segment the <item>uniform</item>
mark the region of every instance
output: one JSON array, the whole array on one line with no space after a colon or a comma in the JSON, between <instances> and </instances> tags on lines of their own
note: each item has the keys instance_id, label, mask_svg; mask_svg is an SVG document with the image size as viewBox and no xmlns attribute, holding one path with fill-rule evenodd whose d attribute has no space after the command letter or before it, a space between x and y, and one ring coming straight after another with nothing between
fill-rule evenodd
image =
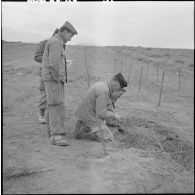
<instances>
[{"instance_id":1,"label":"uniform","mask_svg":"<svg viewBox=\"0 0 195 195\"><path fill-rule=\"evenodd\" d=\"M110 85L108 79L107 81L101 82L98 83L94 85L87 91L85 96L79 105L75 113L76 117L78 118L78 122L77 123L76 128L80 128L81 125L85 126L89 128L91 134L96 133L94 134L99 133L99 129L103 130L103 138L106 140L111 140L113 136L111 132L108 128L106 124L103 120L99 120L99 115L103 114L103 113L107 112L108 108L108 106L112 104L112 101L110 91ZM81 128L89 130L86 128L81 127Z\"/></svg>"},{"instance_id":2,"label":"uniform","mask_svg":"<svg viewBox=\"0 0 195 195\"><path fill-rule=\"evenodd\" d=\"M42 77L42 68L41 66L39 70L40 82L39 89L41 93L41 97L39 101L39 105L38 106L40 110L39 122L42 124L46 123L45 118L45 112L47 105L47 100L45 88L43 81L41 77ZM42 59L45 47L48 40L43 40L45 41L41 41L38 45L35 52L34 60L39 63L42 64ZM60 32L59 31L58 27L54 32L52 36L53 37L56 33Z\"/></svg>"},{"instance_id":3,"label":"uniform","mask_svg":"<svg viewBox=\"0 0 195 195\"><path fill-rule=\"evenodd\" d=\"M85 96L80 103L75 113L75 114L78 119L76 126L75 133L75 137L79 140L84 132L84 134L86 133L91 136L97 141L100 141L103 137L103 140L108 141L113 139L113 136L107 125L110 122L108 116L108 112L116 113L115 110L114 102L117 100L111 95L113 95L110 80L105 80L107 81L97 83L88 89ZM119 73L112 78L116 79L119 83L122 91L124 89L122 88L127 86L127 82L124 79L121 73ZM115 123L118 128L119 126L116 122L113 123Z\"/></svg>"},{"instance_id":4,"label":"uniform","mask_svg":"<svg viewBox=\"0 0 195 195\"><path fill-rule=\"evenodd\" d=\"M59 34L54 35L51 39L49 39L46 45L43 57L43 63L42 78L46 89L49 118L49 122L50 134L53 135L58 135L63 134L65 133L64 124L65 111L64 102L64 84L63 84L65 77L65 54L64 43Z\"/></svg>"},{"instance_id":5,"label":"uniform","mask_svg":"<svg viewBox=\"0 0 195 195\"><path fill-rule=\"evenodd\" d=\"M60 33L67 30L73 34L73 35L78 33L74 28L69 22L65 22L65 24L60 28L60 32L49 39L45 47L42 64L43 69L42 70L42 78L45 86L47 99L47 121L50 132L50 139L52 144L63 145L68 145L65 139L64 140L65 130L64 124L65 120L64 91L64 83L67 82L67 78L66 69L67 71L65 52L65 39L64 34Z\"/></svg>"},{"instance_id":6,"label":"uniform","mask_svg":"<svg viewBox=\"0 0 195 195\"><path fill-rule=\"evenodd\" d=\"M41 77L42 73L42 67L40 67L39 72L40 80L39 89L41 93L41 95L38 106L41 112L44 117L44 113L47 105L47 101L45 87L43 81ZM45 46L48 40L43 40L45 41L41 41L37 47L35 53L35 58L34 56L35 61L41 64L42 62L42 57L44 52Z\"/></svg>"}]
</instances>

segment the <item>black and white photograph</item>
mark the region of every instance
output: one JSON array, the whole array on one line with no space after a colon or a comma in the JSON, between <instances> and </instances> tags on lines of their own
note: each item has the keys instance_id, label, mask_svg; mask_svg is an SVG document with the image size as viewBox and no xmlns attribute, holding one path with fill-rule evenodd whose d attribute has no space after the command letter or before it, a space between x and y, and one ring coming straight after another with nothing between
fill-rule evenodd
<instances>
[{"instance_id":1,"label":"black and white photograph","mask_svg":"<svg viewBox=\"0 0 195 195\"><path fill-rule=\"evenodd\" d=\"M1 133L1 194L154 194L174 194L183 193L194 194L194 1L117 1L111 0L93 1L71 0L39 0L11 1L1 1Z\"/></svg>"}]
</instances>

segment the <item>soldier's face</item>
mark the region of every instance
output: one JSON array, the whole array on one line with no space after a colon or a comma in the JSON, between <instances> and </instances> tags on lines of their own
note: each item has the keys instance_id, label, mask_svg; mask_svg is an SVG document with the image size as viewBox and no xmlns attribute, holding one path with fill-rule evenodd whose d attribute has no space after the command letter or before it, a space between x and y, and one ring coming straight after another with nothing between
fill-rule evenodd
<instances>
[{"instance_id":1,"label":"soldier's face","mask_svg":"<svg viewBox=\"0 0 195 195\"><path fill-rule=\"evenodd\" d=\"M120 85L118 81L111 81L111 87L113 92L119 91L121 89Z\"/></svg>"},{"instance_id":2,"label":"soldier's face","mask_svg":"<svg viewBox=\"0 0 195 195\"><path fill-rule=\"evenodd\" d=\"M63 33L64 37L64 38L66 42L71 41L71 40L74 35L74 34L70 32L65 30Z\"/></svg>"},{"instance_id":3,"label":"soldier's face","mask_svg":"<svg viewBox=\"0 0 195 195\"><path fill-rule=\"evenodd\" d=\"M112 98L113 103L114 102L123 95L124 91L123 93L123 90L119 90L114 92L113 91Z\"/></svg>"}]
</instances>

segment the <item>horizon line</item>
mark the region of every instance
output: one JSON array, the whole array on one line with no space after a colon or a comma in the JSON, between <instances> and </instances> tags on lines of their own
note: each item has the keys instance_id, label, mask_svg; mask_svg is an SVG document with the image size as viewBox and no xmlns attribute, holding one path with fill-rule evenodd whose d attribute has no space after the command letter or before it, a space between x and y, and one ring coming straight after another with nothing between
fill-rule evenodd
<instances>
[{"instance_id":1,"label":"horizon line","mask_svg":"<svg viewBox=\"0 0 195 195\"><path fill-rule=\"evenodd\" d=\"M139 48L137 47L144 48L154 48L158 49L156 48L163 49L183 49L194 50L194 48L184 48L168 47L161 47L149 46L145 46L137 45L139 46L125 45L99 45L92 43L78 43L76 44L68 44L66 45L75 46L89 46L104 47L132 47ZM37 44L41 41L37 42L31 42L15 41L9 41L1 39L1 42L14 43L18 43L33 44Z\"/></svg>"}]
</instances>

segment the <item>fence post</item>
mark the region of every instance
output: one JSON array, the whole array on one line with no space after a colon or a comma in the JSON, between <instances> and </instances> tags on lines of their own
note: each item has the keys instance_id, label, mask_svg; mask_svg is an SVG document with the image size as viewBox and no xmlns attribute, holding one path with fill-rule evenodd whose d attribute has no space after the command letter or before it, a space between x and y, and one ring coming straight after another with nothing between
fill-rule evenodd
<instances>
[{"instance_id":1,"label":"fence post","mask_svg":"<svg viewBox=\"0 0 195 195\"><path fill-rule=\"evenodd\" d=\"M115 62L114 69L114 73L116 73L116 54L115 56Z\"/></svg>"},{"instance_id":2,"label":"fence post","mask_svg":"<svg viewBox=\"0 0 195 195\"><path fill-rule=\"evenodd\" d=\"M158 106L160 106L161 98L162 91L164 78L165 70L163 70L163 74L162 78L160 91L159 100Z\"/></svg>"},{"instance_id":3,"label":"fence post","mask_svg":"<svg viewBox=\"0 0 195 195\"><path fill-rule=\"evenodd\" d=\"M110 70L112 70L112 55L110 55Z\"/></svg>"},{"instance_id":4,"label":"fence post","mask_svg":"<svg viewBox=\"0 0 195 195\"><path fill-rule=\"evenodd\" d=\"M84 48L84 53L85 65L86 67L86 48Z\"/></svg>"},{"instance_id":5,"label":"fence post","mask_svg":"<svg viewBox=\"0 0 195 195\"><path fill-rule=\"evenodd\" d=\"M120 71L122 74L123 70L123 56L121 54L121 67Z\"/></svg>"},{"instance_id":6,"label":"fence post","mask_svg":"<svg viewBox=\"0 0 195 195\"><path fill-rule=\"evenodd\" d=\"M141 68L140 78L139 83L139 91L140 93L141 81L142 73L143 65Z\"/></svg>"},{"instance_id":7,"label":"fence post","mask_svg":"<svg viewBox=\"0 0 195 195\"><path fill-rule=\"evenodd\" d=\"M85 66L88 79L88 88L90 85L90 78L89 71L87 65L86 52L86 47L85 49Z\"/></svg>"},{"instance_id":8,"label":"fence post","mask_svg":"<svg viewBox=\"0 0 195 195\"><path fill-rule=\"evenodd\" d=\"M158 81L158 64L157 66L157 83Z\"/></svg>"},{"instance_id":9,"label":"fence post","mask_svg":"<svg viewBox=\"0 0 195 195\"><path fill-rule=\"evenodd\" d=\"M105 62L105 68L106 66L106 62L107 58L106 60L107 52L105 52L106 56L105 54L105 60L104 58Z\"/></svg>"},{"instance_id":10,"label":"fence post","mask_svg":"<svg viewBox=\"0 0 195 195\"><path fill-rule=\"evenodd\" d=\"M148 79L148 62L147 64L147 81Z\"/></svg>"},{"instance_id":11,"label":"fence post","mask_svg":"<svg viewBox=\"0 0 195 195\"><path fill-rule=\"evenodd\" d=\"M129 84L130 74L131 74L132 66L133 65L132 62L132 55L131 58L131 62L129 72L127 83Z\"/></svg>"},{"instance_id":12,"label":"fence post","mask_svg":"<svg viewBox=\"0 0 195 195\"><path fill-rule=\"evenodd\" d=\"M179 92L180 90L180 66L179 68Z\"/></svg>"}]
</instances>

